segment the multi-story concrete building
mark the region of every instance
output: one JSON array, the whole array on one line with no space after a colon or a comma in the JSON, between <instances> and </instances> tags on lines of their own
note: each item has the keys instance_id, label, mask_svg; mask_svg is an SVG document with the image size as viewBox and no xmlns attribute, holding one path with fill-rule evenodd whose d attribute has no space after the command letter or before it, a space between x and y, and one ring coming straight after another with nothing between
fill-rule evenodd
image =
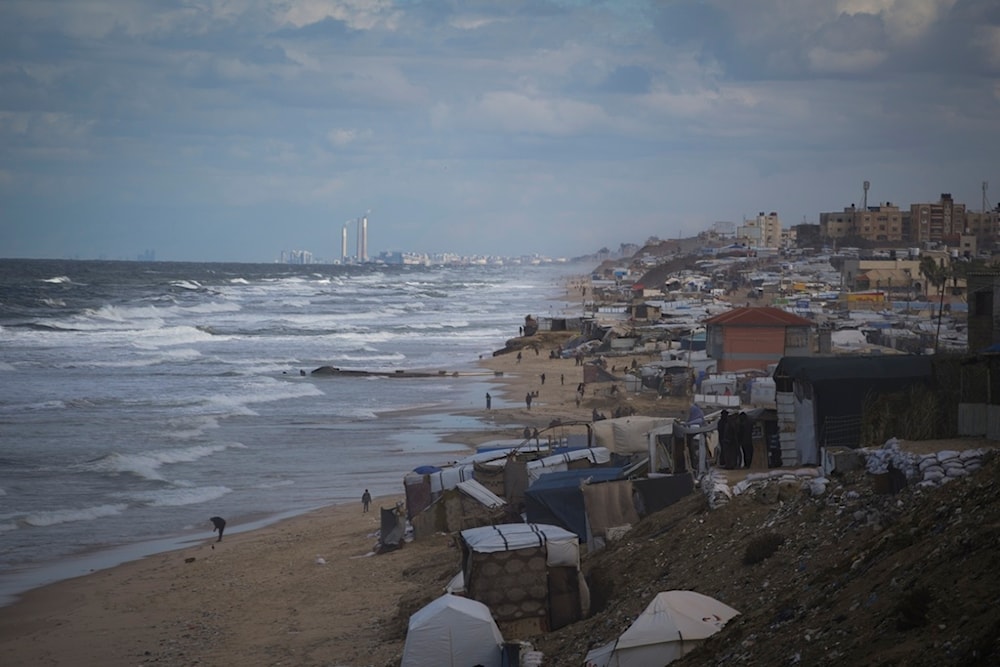
<instances>
[{"instance_id":1,"label":"multi-story concrete building","mask_svg":"<svg viewBox=\"0 0 1000 667\"><path fill-rule=\"evenodd\" d=\"M742 226L738 227L736 233L737 241L755 247L779 248L781 244L781 224L777 212L771 212L767 214L760 212L756 219L744 219Z\"/></svg>"},{"instance_id":2,"label":"multi-story concrete building","mask_svg":"<svg viewBox=\"0 0 1000 667\"><path fill-rule=\"evenodd\" d=\"M877 206L857 207L853 204L840 212L829 212L820 214L821 233L828 238L837 238L854 237L876 242L883 241L901 241L905 239L903 231L904 214L899 207L888 201Z\"/></svg>"},{"instance_id":3,"label":"multi-story concrete building","mask_svg":"<svg viewBox=\"0 0 1000 667\"><path fill-rule=\"evenodd\" d=\"M966 232L975 236L981 247L985 247L988 241L996 241L1000 233L1000 204L995 209L980 211L966 211Z\"/></svg>"},{"instance_id":4,"label":"multi-story concrete building","mask_svg":"<svg viewBox=\"0 0 1000 667\"><path fill-rule=\"evenodd\" d=\"M950 244L956 244L966 228L966 205L954 201L950 193L942 193L941 197L938 202L911 204L910 209L910 227L911 241L920 243L925 242L936 242Z\"/></svg>"}]
</instances>

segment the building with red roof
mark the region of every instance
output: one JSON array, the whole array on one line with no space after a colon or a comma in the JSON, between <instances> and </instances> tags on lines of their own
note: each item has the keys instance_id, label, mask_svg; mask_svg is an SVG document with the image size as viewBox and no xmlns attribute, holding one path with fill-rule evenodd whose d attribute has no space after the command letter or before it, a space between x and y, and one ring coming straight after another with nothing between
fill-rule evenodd
<instances>
[{"instance_id":1,"label":"building with red roof","mask_svg":"<svg viewBox=\"0 0 1000 667\"><path fill-rule=\"evenodd\" d=\"M706 351L709 357L716 359L719 373L751 369L767 370L769 365L776 364L785 356L807 356L813 354L813 338L814 322L778 308L766 306L736 308L712 317L704 322L706 329Z\"/></svg>"}]
</instances>

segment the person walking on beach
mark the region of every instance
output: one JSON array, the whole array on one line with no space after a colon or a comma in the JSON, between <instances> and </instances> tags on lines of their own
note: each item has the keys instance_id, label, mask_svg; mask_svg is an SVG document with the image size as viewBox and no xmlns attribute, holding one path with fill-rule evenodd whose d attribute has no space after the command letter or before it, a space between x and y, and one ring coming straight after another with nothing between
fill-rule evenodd
<instances>
[{"instance_id":1,"label":"person walking on beach","mask_svg":"<svg viewBox=\"0 0 1000 667\"><path fill-rule=\"evenodd\" d=\"M487 391L486 396L486 409L489 410L491 409L491 403L492 399L491 395Z\"/></svg>"},{"instance_id":2,"label":"person walking on beach","mask_svg":"<svg viewBox=\"0 0 1000 667\"><path fill-rule=\"evenodd\" d=\"M529 411L530 410L532 401L532 396L531 392L528 392L525 397L526 407Z\"/></svg>"},{"instance_id":3,"label":"person walking on beach","mask_svg":"<svg viewBox=\"0 0 1000 667\"><path fill-rule=\"evenodd\" d=\"M363 512L366 513L369 511L369 507L372 499L368 489L365 490L362 496Z\"/></svg>"},{"instance_id":4,"label":"person walking on beach","mask_svg":"<svg viewBox=\"0 0 1000 667\"><path fill-rule=\"evenodd\" d=\"M522 354L519 350L516 356L516 363L518 363L519 364L522 358Z\"/></svg>"},{"instance_id":5,"label":"person walking on beach","mask_svg":"<svg viewBox=\"0 0 1000 667\"><path fill-rule=\"evenodd\" d=\"M540 376L540 380L542 386L543 384L544 386L546 377L545 373L541 373Z\"/></svg>"}]
</instances>

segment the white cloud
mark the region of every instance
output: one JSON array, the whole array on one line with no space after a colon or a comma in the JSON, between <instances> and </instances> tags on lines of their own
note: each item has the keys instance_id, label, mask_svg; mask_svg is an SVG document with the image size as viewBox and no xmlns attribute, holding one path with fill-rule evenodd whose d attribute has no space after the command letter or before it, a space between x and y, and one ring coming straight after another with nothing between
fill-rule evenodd
<instances>
[{"instance_id":1,"label":"white cloud","mask_svg":"<svg viewBox=\"0 0 1000 667\"><path fill-rule=\"evenodd\" d=\"M277 13L282 20L296 27L301 27L317 23L329 18L342 22L353 30L370 30L376 27L391 30L396 29L402 13L395 9L391 0L296 0Z\"/></svg>"},{"instance_id":2,"label":"white cloud","mask_svg":"<svg viewBox=\"0 0 1000 667\"><path fill-rule=\"evenodd\" d=\"M333 146L340 147L346 146L357 141L370 138L373 133L369 130L360 130L352 128L336 128L327 132L327 139Z\"/></svg>"},{"instance_id":3,"label":"white cloud","mask_svg":"<svg viewBox=\"0 0 1000 667\"><path fill-rule=\"evenodd\" d=\"M925 35L939 18L954 6L957 0L839 0L838 10L850 15L861 14L869 14L881 17L888 36L892 41L899 43L910 43Z\"/></svg>"},{"instance_id":4,"label":"white cloud","mask_svg":"<svg viewBox=\"0 0 1000 667\"><path fill-rule=\"evenodd\" d=\"M600 127L607 123L607 116L599 106L592 104L569 99L548 98L510 91L495 91L483 94L471 110L471 115L485 125L508 132L523 132L565 136Z\"/></svg>"}]
</instances>

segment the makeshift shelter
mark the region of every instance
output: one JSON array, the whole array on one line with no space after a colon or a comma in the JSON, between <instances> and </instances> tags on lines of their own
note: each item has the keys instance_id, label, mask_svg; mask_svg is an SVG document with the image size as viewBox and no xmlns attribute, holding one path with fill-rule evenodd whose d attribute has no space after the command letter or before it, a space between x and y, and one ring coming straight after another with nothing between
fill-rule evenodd
<instances>
[{"instance_id":1,"label":"makeshift shelter","mask_svg":"<svg viewBox=\"0 0 1000 667\"><path fill-rule=\"evenodd\" d=\"M406 499L406 517L411 519L417 514L425 509L446 490L456 488L460 482L473 479L474 471L474 465L472 463L442 468L434 466L420 466L404 476L404 488Z\"/></svg>"},{"instance_id":2,"label":"makeshift shelter","mask_svg":"<svg viewBox=\"0 0 1000 667\"><path fill-rule=\"evenodd\" d=\"M542 524L500 524L461 531L459 540L462 551L462 570L466 595L487 605L502 628L510 629L515 634L530 634L557 629L585 617L589 611L589 591L579 567L579 540L575 534L557 526Z\"/></svg>"},{"instance_id":3,"label":"makeshift shelter","mask_svg":"<svg viewBox=\"0 0 1000 667\"><path fill-rule=\"evenodd\" d=\"M865 405L876 395L897 392L917 384L928 384L932 378L932 356L917 355L806 357L784 357L775 369L776 396L778 428L783 465L820 465L820 447L827 446L858 447L860 443L860 425Z\"/></svg>"},{"instance_id":4,"label":"makeshift shelter","mask_svg":"<svg viewBox=\"0 0 1000 667\"><path fill-rule=\"evenodd\" d=\"M596 444L616 454L624 455L639 454L646 454L648 450L647 434L651 431L672 424L674 418L661 418L637 415L633 416L602 420L593 423L593 430Z\"/></svg>"},{"instance_id":5,"label":"makeshift shelter","mask_svg":"<svg viewBox=\"0 0 1000 667\"><path fill-rule=\"evenodd\" d=\"M722 628L728 620L738 615L738 611L713 598L693 591L674 590L658 593L646 608L632 624L617 640L589 652L584 660L587 667L661 667L684 656Z\"/></svg>"},{"instance_id":6,"label":"makeshift shelter","mask_svg":"<svg viewBox=\"0 0 1000 667\"><path fill-rule=\"evenodd\" d=\"M438 532L456 532L463 529L502 522L505 514L507 502L475 480L467 480L457 484L456 488L443 491L440 495L430 506L411 518L416 540Z\"/></svg>"},{"instance_id":7,"label":"makeshift shelter","mask_svg":"<svg viewBox=\"0 0 1000 667\"><path fill-rule=\"evenodd\" d=\"M485 667L501 667L503 638L487 606L477 601L449 594L445 594L414 613L409 620L401 667L412 667L481 665Z\"/></svg>"},{"instance_id":8,"label":"makeshift shelter","mask_svg":"<svg viewBox=\"0 0 1000 667\"><path fill-rule=\"evenodd\" d=\"M404 544L406 525L404 514L401 503L391 509L380 508L380 535L377 547L377 552L382 553L401 548Z\"/></svg>"},{"instance_id":9,"label":"makeshift shelter","mask_svg":"<svg viewBox=\"0 0 1000 667\"><path fill-rule=\"evenodd\" d=\"M621 477L623 472L622 468L595 468L597 469L573 470L549 473L541 477L525 491L524 510L528 522L557 525L576 534L581 542L589 542L589 533L583 492L581 487L589 482L611 480Z\"/></svg>"}]
</instances>

